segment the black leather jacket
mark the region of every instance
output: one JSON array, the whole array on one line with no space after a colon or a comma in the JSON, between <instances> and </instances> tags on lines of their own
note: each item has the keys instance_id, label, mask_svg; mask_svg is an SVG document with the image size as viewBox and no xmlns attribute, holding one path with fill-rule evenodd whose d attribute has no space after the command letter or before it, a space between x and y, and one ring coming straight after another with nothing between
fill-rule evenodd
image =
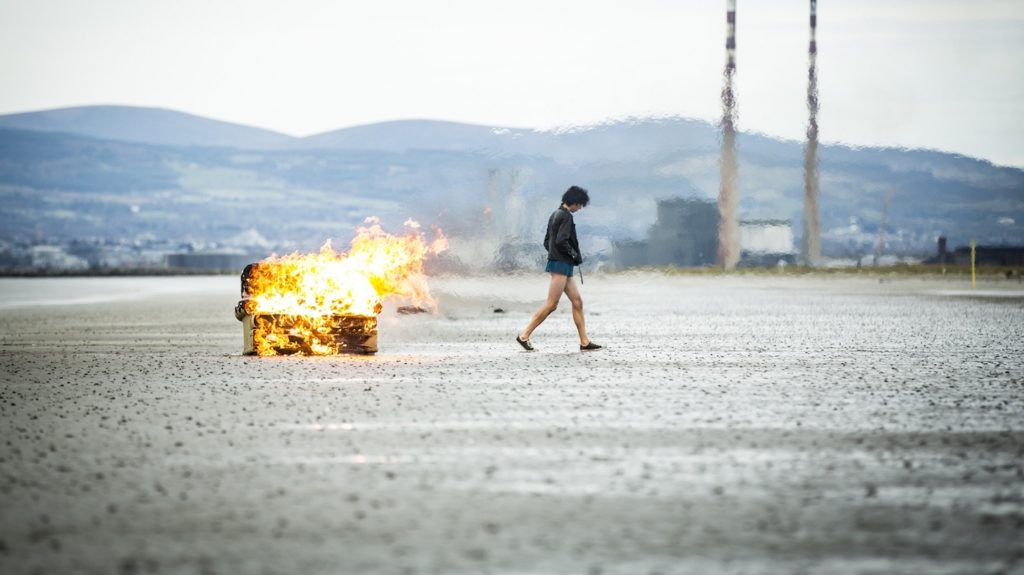
<instances>
[{"instance_id":1,"label":"black leather jacket","mask_svg":"<svg viewBox=\"0 0 1024 575\"><path fill-rule=\"evenodd\" d=\"M560 206L549 218L547 229L543 244L548 251L548 259L568 263L572 265L578 265L582 262L582 258L572 214L564 206Z\"/></svg>"}]
</instances>

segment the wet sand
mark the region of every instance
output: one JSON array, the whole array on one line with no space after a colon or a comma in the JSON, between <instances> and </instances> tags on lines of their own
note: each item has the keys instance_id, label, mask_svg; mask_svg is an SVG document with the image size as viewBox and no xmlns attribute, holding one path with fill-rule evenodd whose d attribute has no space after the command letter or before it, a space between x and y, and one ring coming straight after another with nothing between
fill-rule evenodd
<instances>
[{"instance_id":1,"label":"wet sand","mask_svg":"<svg viewBox=\"0 0 1024 575\"><path fill-rule=\"evenodd\" d=\"M380 352L373 357L243 358L240 325L232 315L239 285L235 277L0 280L4 306L0 315L0 573L755 573L1021 573L1024 565L1024 292L1018 284L990 282L973 291L962 282L799 277L586 276L583 288L592 338L608 349L581 355L566 303L532 337L538 352L522 352L513 339L546 292L544 276L433 280L440 313L405 317L389 305L380 318Z\"/></svg>"}]
</instances>

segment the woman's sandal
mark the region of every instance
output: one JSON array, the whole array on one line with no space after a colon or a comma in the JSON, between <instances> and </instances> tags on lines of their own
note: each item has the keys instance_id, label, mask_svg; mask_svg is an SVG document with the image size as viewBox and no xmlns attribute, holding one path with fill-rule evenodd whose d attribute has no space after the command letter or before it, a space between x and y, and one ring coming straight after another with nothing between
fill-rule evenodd
<instances>
[{"instance_id":1,"label":"woman's sandal","mask_svg":"<svg viewBox=\"0 0 1024 575\"><path fill-rule=\"evenodd\" d=\"M596 344L591 341L586 345L580 345L580 351L591 351L598 350L603 348L603 346Z\"/></svg>"},{"instance_id":2,"label":"woman's sandal","mask_svg":"<svg viewBox=\"0 0 1024 575\"><path fill-rule=\"evenodd\" d=\"M526 340L521 339L517 333L516 339L517 343L519 343L525 350L530 351L535 351L528 339Z\"/></svg>"}]
</instances>

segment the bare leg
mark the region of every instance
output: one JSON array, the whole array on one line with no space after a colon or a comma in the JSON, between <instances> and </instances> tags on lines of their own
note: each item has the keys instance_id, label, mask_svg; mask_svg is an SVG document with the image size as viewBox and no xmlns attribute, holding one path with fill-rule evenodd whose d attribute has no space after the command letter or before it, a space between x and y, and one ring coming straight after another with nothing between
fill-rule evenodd
<instances>
[{"instance_id":1,"label":"bare leg","mask_svg":"<svg viewBox=\"0 0 1024 575\"><path fill-rule=\"evenodd\" d=\"M587 335L586 331L582 297L578 287L572 278L568 278L564 290L564 292L568 297L572 305L572 316L578 332L581 346L585 346L591 343Z\"/></svg>"},{"instance_id":2,"label":"bare leg","mask_svg":"<svg viewBox=\"0 0 1024 575\"><path fill-rule=\"evenodd\" d=\"M568 278L564 275L555 273L551 273L551 279L548 292L547 299L543 305L536 311L527 327L520 335L521 340L528 340L532 333L557 307L558 302L565 289Z\"/></svg>"}]
</instances>

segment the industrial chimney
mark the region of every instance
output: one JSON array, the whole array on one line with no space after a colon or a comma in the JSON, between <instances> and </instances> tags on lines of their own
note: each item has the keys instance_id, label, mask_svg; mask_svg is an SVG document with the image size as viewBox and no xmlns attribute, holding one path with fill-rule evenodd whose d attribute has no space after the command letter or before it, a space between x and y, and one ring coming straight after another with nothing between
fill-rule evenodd
<instances>
[{"instance_id":1,"label":"industrial chimney","mask_svg":"<svg viewBox=\"0 0 1024 575\"><path fill-rule=\"evenodd\" d=\"M726 63L724 73L724 86L721 94L723 114L721 125L722 137L720 165L720 178L719 211L720 217L718 251L719 264L726 270L735 269L740 257L739 225L738 220L737 162L735 124L736 116L736 102L733 85L733 78L736 69L735 50L736 0L727 0L727 22Z\"/></svg>"},{"instance_id":2,"label":"industrial chimney","mask_svg":"<svg viewBox=\"0 0 1024 575\"><path fill-rule=\"evenodd\" d=\"M807 104L809 115L804 163L804 187L805 191L804 214L804 226L801 250L801 255L804 265L815 266L821 263L821 249L818 198L819 186L817 159L818 137L818 99L816 65L817 48L816 43L816 8L817 0L810 0L810 33Z\"/></svg>"}]
</instances>

